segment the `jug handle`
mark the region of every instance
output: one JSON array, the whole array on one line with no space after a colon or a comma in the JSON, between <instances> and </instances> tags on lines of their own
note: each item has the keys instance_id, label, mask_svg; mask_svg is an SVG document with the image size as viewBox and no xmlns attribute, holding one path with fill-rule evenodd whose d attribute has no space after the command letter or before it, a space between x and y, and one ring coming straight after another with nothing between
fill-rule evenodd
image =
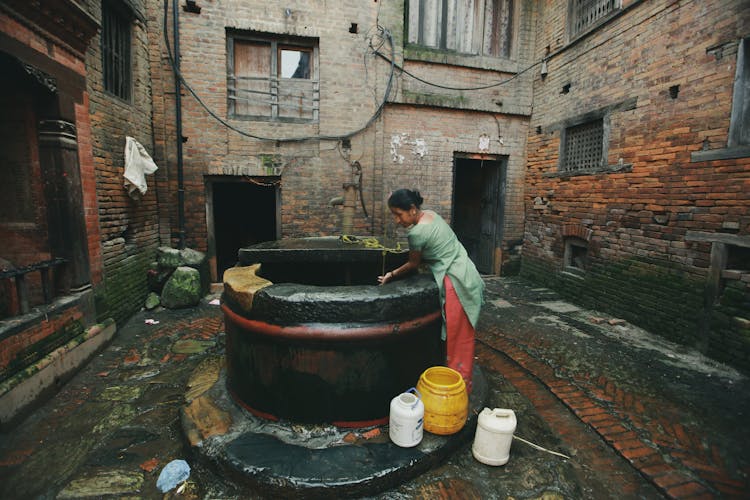
<instances>
[{"instance_id":1,"label":"jug handle","mask_svg":"<svg viewBox=\"0 0 750 500\"><path fill-rule=\"evenodd\" d=\"M421 395L420 392L415 388L417 387L412 387L405 392L409 393L407 392L412 392L416 395L418 400L417 401L412 407L412 409L416 407L421 399Z\"/></svg>"}]
</instances>

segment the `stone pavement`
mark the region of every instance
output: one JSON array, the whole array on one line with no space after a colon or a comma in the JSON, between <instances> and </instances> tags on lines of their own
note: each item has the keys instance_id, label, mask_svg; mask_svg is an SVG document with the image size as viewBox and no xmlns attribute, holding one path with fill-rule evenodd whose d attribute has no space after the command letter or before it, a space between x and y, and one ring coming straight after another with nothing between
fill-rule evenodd
<instances>
[{"instance_id":1,"label":"stone pavement","mask_svg":"<svg viewBox=\"0 0 750 500\"><path fill-rule=\"evenodd\" d=\"M389 491L378 494L376 498L749 498L750 432L746 424L750 406L750 381L735 371L604 314L578 308L545 289L535 288L516 278L487 277L487 302L480 320L476 355L489 384L488 406L514 409L519 423L515 436L571 457L566 459L537 449L518 440L513 443L510 462L500 468L483 465L472 458L469 442L440 466ZM191 458L179 421L188 379L200 362L223 352L223 323L219 308L206 299L195 309L138 313L120 328L112 343L47 402L13 430L0 434L0 498L263 498L263 492L243 489ZM182 493L161 494L155 486L161 468L178 457L189 462L193 471ZM378 433L362 432L365 439Z\"/></svg>"}]
</instances>

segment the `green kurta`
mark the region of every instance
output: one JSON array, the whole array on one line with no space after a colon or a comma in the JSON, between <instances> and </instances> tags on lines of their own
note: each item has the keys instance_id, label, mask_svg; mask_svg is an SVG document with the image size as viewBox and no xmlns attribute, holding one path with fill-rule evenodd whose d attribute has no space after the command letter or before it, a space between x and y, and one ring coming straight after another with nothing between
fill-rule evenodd
<instances>
[{"instance_id":1,"label":"green kurta","mask_svg":"<svg viewBox=\"0 0 750 500\"><path fill-rule=\"evenodd\" d=\"M429 265L440 291L440 298L444 316L445 297L444 278L446 274L449 276L458 296L462 306L472 326L476 327L481 307L484 301L483 296L484 284L474 264L470 259L465 249L449 226L437 213L429 211L433 216L433 220L429 222L420 222L411 227L408 233L409 249L421 252L422 260ZM442 339L446 340L445 320L443 324Z\"/></svg>"}]
</instances>

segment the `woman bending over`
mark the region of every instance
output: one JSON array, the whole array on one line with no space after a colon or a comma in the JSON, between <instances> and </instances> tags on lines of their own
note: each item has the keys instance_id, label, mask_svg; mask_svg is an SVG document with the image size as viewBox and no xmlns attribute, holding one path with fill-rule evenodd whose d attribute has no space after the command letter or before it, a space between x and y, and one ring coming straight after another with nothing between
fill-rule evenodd
<instances>
[{"instance_id":1,"label":"woman bending over","mask_svg":"<svg viewBox=\"0 0 750 500\"><path fill-rule=\"evenodd\" d=\"M471 391L471 380L473 365L475 328L483 301L484 284L473 262L449 225L436 212L421 209L423 199L418 191L400 189L390 194L388 205L396 223L408 229L409 261L377 279L382 285L396 278L416 270L423 261L428 264L439 288L443 319L442 339L446 342L446 365L460 373L466 382L467 390Z\"/></svg>"}]
</instances>

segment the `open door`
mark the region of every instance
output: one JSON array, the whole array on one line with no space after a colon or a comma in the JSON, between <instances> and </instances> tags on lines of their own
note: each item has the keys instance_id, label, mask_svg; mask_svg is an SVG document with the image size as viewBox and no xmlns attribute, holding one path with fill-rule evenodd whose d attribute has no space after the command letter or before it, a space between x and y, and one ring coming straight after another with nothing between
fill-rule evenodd
<instances>
[{"instance_id":1,"label":"open door","mask_svg":"<svg viewBox=\"0 0 750 500\"><path fill-rule=\"evenodd\" d=\"M264 177L260 180L242 177L234 178L215 178L209 181L208 186L211 204L209 208L209 238L212 240L215 258L216 280L221 281L224 271L238 263L238 249L258 243L278 239L278 180Z\"/></svg>"},{"instance_id":2,"label":"open door","mask_svg":"<svg viewBox=\"0 0 750 500\"><path fill-rule=\"evenodd\" d=\"M504 161L492 155L455 155L453 214L452 224L455 232L479 271L484 274L493 274L499 265L496 260L496 248L500 239L502 211L504 200L502 196L502 172Z\"/></svg>"}]
</instances>

